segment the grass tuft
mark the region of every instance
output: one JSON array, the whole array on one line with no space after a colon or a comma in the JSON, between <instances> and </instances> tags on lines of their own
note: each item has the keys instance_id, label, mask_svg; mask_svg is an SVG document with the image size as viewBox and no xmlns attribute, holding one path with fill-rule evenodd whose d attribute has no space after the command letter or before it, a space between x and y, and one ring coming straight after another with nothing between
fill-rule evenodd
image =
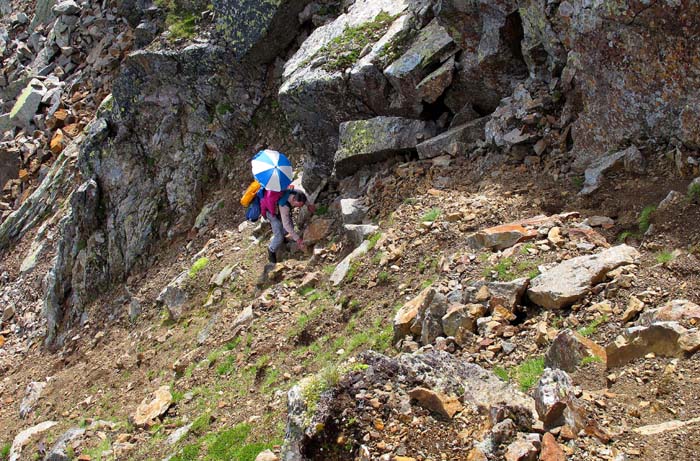
<instances>
[{"instance_id":1,"label":"grass tuft","mask_svg":"<svg viewBox=\"0 0 700 461\"><path fill-rule=\"evenodd\" d=\"M205 268L206 268L209 263L209 259L205 257L201 257L203 258L200 258L193 264L188 273L189 278L195 278L199 272Z\"/></svg>"},{"instance_id":2,"label":"grass tuft","mask_svg":"<svg viewBox=\"0 0 700 461\"><path fill-rule=\"evenodd\" d=\"M318 54L322 55L328 58L326 62L322 65L323 69L330 72L341 70L352 66L360 58L360 54L364 47L369 44L375 42L381 38L395 18L382 10L372 21L367 22L355 27L346 27L341 35L333 39L319 50Z\"/></svg>"},{"instance_id":3,"label":"grass tuft","mask_svg":"<svg viewBox=\"0 0 700 461\"><path fill-rule=\"evenodd\" d=\"M171 34L169 38L178 39L182 38L187 39L194 37L195 33L197 16L193 13L183 13L179 14L175 12L170 12L166 17L166 24Z\"/></svg>"},{"instance_id":4,"label":"grass tuft","mask_svg":"<svg viewBox=\"0 0 700 461\"><path fill-rule=\"evenodd\" d=\"M700 183L695 183L691 184L688 190L688 199L694 202L696 202L700 201Z\"/></svg>"},{"instance_id":5,"label":"grass tuft","mask_svg":"<svg viewBox=\"0 0 700 461\"><path fill-rule=\"evenodd\" d=\"M195 461L199 458L199 454L201 450L201 443L194 443L185 446L180 453L171 458L171 461Z\"/></svg>"},{"instance_id":6,"label":"grass tuft","mask_svg":"<svg viewBox=\"0 0 700 461\"><path fill-rule=\"evenodd\" d=\"M642 211L639 216L638 221L639 229L642 234L646 233L651 225L651 218L652 214L656 211L656 205L647 205Z\"/></svg>"},{"instance_id":7,"label":"grass tuft","mask_svg":"<svg viewBox=\"0 0 700 461\"><path fill-rule=\"evenodd\" d=\"M11 449L11 444L9 443L5 443L0 449L0 460L5 460L9 458L9 454Z\"/></svg>"},{"instance_id":8,"label":"grass tuft","mask_svg":"<svg viewBox=\"0 0 700 461\"><path fill-rule=\"evenodd\" d=\"M498 366L497 366L492 369L494 374L504 381L509 381L510 378L508 370L502 367Z\"/></svg>"},{"instance_id":9,"label":"grass tuft","mask_svg":"<svg viewBox=\"0 0 700 461\"><path fill-rule=\"evenodd\" d=\"M595 333L600 325L608 321L608 316L604 314L604 315L593 320L586 326L579 329L578 332L581 336L587 337Z\"/></svg>"},{"instance_id":10,"label":"grass tuft","mask_svg":"<svg viewBox=\"0 0 700 461\"><path fill-rule=\"evenodd\" d=\"M602 363L602 359L599 357L594 355L590 355L583 358L580 363L583 366L587 365L591 363Z\"/></svg>"},{"instance_id":11,"label":"grass tuft","mask_svg":"<svg viewBox=\"0 0 700 461\"><path fill-rule=\"evenodd\" d=\"M439 208L432 208L432 209L423 215L421 219L422 222L433 222L439 217L442 212L443 211Z\"/></svg>"},{"instance_id":12,"label":"grass tuft","mask_svg":"<svg viewBox=\"0 0 700 461\"><path fill-rule=\"evenodd\" d=\"M662 264L668 263L674 259L674 257L673 253L667 250L663 250L657 253L656 252L655 258L657 262L657 263Z\"/></svg>"},{"instance_id":13,"label":"grass tuft","mask_svg":"<svg viewBox=\"0 0 700 461\"><path fill-rule=\"evenodd\" d=\"M513 372L513 376L518 383L520 388L525 393L535 385L544 371L544 357L536 357L522 362Z\"/></svg>"},{"instance_id":14,"label":"grass tuft","mask_svg":"<svg viewBox=\"0 0 700 461\"><path fill-rule=\"evenodd\" d=\"M371 235L368 240L369 240L369 250L373 249L381 238L382 234L378 232Z\"/></svg>"}]
</instances>

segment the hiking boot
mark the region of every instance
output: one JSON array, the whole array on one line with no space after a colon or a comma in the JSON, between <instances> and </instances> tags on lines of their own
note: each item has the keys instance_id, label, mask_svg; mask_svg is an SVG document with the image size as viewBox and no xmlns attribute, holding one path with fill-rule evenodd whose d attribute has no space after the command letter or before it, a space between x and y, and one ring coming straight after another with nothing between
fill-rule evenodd
<instances>
[{"instance_id":1,"label":"hiking boot","mask_svg":"<svg viewBox=\"0 0 700 461\"><path fill-rule=\"evenodd\" d=\"M261 289L268 285L271 281L269 277L269 273L276 267L276 263L269 263L264 266L263 271L259 277L256 283L256 288Z\"/></svg>"},{"instance_id":2,"label":"hiking boot","mask_svg":"<svg viewBox=\"0 0 700 461\"><path fill-rule=\"evenodd\" d=\"M268 261L273 264L276 264L277 262L277 258L276 253L271 250L268 247Z\"/></svg>"}]
</instances>

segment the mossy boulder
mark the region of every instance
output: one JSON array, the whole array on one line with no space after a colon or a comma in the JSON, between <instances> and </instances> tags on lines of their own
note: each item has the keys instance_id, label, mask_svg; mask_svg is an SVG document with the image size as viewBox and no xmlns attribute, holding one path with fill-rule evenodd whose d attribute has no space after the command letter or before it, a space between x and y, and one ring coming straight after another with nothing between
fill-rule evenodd
<instances>
[{"instance_id":1,"label":"mossy boulder","mask_svg":"<svg viewBox=\"0 0 700 461\"><path fill-rule=\"evenodd\" d=\"M296 37L297 32L300 26L298 18L299 14L312 0L213 0L213 5L216 16L216 30L215 34L219 42L228 49L239 59L245 58L257 62L268 62L280 54Z\"/></svg>"},{"instance_id":2,"label":"mossy boulder","mask_svg":"<svg viewBox=\"0 0 700 461\"><path fill-rule=\"evenodd\" d=\"M416 145L422 141L433 137L436 131L435 123L398 117L377 117L373 119L345 122L340 125L340 132L339 147L334 157L335 171L337 177L341 178L353 173L363 166L385 160L390 157L415 151Z\"/></svg>"}]
</instances>

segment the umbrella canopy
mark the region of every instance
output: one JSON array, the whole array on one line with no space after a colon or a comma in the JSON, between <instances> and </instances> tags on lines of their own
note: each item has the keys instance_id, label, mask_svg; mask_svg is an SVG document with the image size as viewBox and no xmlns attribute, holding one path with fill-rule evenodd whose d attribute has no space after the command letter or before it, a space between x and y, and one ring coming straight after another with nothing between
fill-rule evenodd
<instances>
[{"instance_id":1,"label":"umbrella canopy","mask_svg":"<svg viewBox=\"0 0 700 461\"><path fill-rule=\"evenodd\" d=\"M291 184L293 177L293 170L290 162L284 154L273 150L266 149L258 152L251 161L253 174L256 180L266 189L274 191L281 191L286 189Z\"/></svg>"}]
</instances>

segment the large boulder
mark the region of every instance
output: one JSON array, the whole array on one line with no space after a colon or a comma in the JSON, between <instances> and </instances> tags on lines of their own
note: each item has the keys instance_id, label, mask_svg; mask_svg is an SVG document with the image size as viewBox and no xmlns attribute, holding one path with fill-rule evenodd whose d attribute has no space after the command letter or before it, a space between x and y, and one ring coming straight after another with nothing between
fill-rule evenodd
<instances>
[{"instance_id":1,"label":"large boulder","mask_svg":"<svg viewBox=\"0 0 700 461\"><path fill-rule=\"evenodd\" d=\"M431 350L423 354L404 354L391 358L372 351L365 352L358 358L368 366L366 370L349 373L324 391L314 403L304 398L311 393L305 391L315 380L305 379L290 391L288 397L288 421L285 441L280 458L286 461L300 461L306 459L328 459L323 448L327 444L336 444L338 439L338 425L332 423L340 415L358 411L362 413L367 412L367 401L356 398L360 389L391 389L391 395L387 402L382 404L384 411L411 415L411 401L448 419L466 407L481 414L491 427L505 421L515 430L530 431L537 417L534 400L500 379L493 373L475 364L466 362L446 352Z\"/></svg>"},{"instance_id":2,"label":"large boulder","mask_svg":"<svg viewBox=\"0 0 700 461\"><path fill-rule=\"evenodd\" d=\"M376 163L396 155L409 152L415 150L417 144L435 135L435 125L431 122L395 117L377 117L372 119L346 122L340 125L339 146L334 158L335 172L338 179L352 174L364 165Z\"/></svg>"},{"instance_id":3,"label":"large boulder","mask_svg":"<svg viewBox=\"0 0 700 461\"><path fill-rule=\"evenodd\" d=\"M398 93L401 100L405 101L405 105L416 105L415 113L420 113L420 105L422 101L433 102L439 97L451 81L451 77L455 62L449 58L458 50L448 32L434 20L423 29L422 29L406 52L384 70L384 74L392 86ZM438 68L431 74L429 69ZM445 63L441 67L440 63Z\"/></svg>"},{"instance_id":4,"label":"large boulder","mask_svg":"<svg viewBox=\"0 0 700 461\"><path fill-rule=\"evenodd\" d=\"M620 266L635 263L639 257L639 251L627 245L620 245L593 255L576 257L563 262L533 279L527 293L530 300L538 305L548 309L559 309L571 305L587 294L592 286L602 281L606 273Z\"/></svg>"}]
</instances>

